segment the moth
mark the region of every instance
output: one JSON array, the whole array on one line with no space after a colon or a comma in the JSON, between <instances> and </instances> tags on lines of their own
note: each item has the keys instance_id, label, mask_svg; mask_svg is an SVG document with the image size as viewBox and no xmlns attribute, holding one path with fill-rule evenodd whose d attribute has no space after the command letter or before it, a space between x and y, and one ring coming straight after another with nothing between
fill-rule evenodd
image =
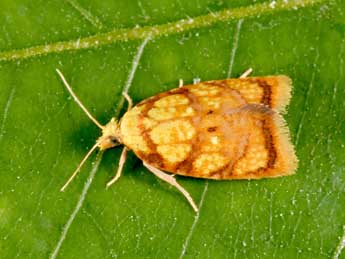
<instances>
[{"instance_id":1,"label":"moth","mask_svg":"<svg viewBox=\"0 0 345 259\"><path fill-rule=\"evenodd\" d=\"M133 107L132 101L127 93L122 93L128 102L128 110L119 121L114 117L105 125L101 125L90 113L76 96L61 72L56 70L70 94L91 120L102 130L102 134L71 176L61 190L63 191L79 171L83 164L95 149L105 150L120 145L124 145L120 158L118 168L114 177L107 185L108 187L117 181L121 175L126 158L127 151L131 150L143 161L143 165L156 176L177 188L186 198L196 213L199 209L190 195L175 179L175 174L184 176L219 180L242 179L255 179L284 176L293 174L296 170L298 161L289 137L289 131L281 114L291 99L291 79L284 75L256 77L247 77L251 70L247 70L240 78L236 79L215 80L186 85L180 82L180 87L161 93L142 101Z\"/></svg>"}]
</instances>

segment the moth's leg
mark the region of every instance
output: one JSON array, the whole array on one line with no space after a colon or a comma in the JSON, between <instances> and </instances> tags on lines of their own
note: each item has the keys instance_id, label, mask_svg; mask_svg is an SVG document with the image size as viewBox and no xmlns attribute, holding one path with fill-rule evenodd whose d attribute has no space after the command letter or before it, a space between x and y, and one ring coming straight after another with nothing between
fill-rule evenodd
<instances>
[{"instance_id":1,"label":"moth's leg","mask_svg":"<svg viewBox=\"0 0 345 259\"><path fill-rule=\"evenodd\" d=\"M185 197L188 201L196 213L197 211L198 213L198 207L197 207L189 193L180 185L177 182L173 175L167 174L160 170L144 162L143 163L145 167L159 178L172 185L178 189Z\"/></svg>"},{"instance_id":2,"label":"moth's leg","mask_svg":"<svg viewBox=\"0 0 345 259\"><path fill-rule=\"evenodd\" d=\"M179 87L180 89L183 85L184 84L183 79L179 79Z\"/></svg>"},{"instance_id":3,"label":"moth's leg","mask_svg":"<svg viewBox=\"0 0 345 259\"><path fill-rule=\"evenodd\" d=\"M193 78L193 84L197 84L200 83L201 79L199 78Z\"/></svg>"},{"instance_id":4,"label":"moth's leg","mask_svg":"<svg viewBox=\"0 0 345 259\"><path fill-rule=\"evenodd\" d=\"M197 84L200 83L200 78L193 78L193 84ZM184 82L183 84L183 79L179 79L179 88L183 86Z\"/></svg>"},{"instance_id":5,"label":"moth's leg","mask_svg":"<svg viewBox=\"0 0 345 259\"><path fill-rule=\"evenodd\" d=\"M127 151L128 151L127 147L124 147L121 154L118 167L116 174L107 184L107 188L111 185L115 183L120 177L123 170L123 168L127 155Z\"/></svg>"},{"instance_id":6,"label":"moth's leg","mask_svg":"<svg viewBox=\"0 0 345 259\"><path fill-rule=\"evenodd\" d=\"M253 69L251 68L247 69L239 78L244 78L248 76L248 75L252 73Z\"/></svg>"},{"instance_id":7,"label":"moth's leg","mask_svg":"<svg viewBox=\"0 0 345 259\"><path fill-rule=\"evenodd\" d=\"M128 106L127 111L131 109L133 106L133 102L130 96L125 92L122 93L123 95L127 101L128 102Z\"/></svg>"}]
</instances>

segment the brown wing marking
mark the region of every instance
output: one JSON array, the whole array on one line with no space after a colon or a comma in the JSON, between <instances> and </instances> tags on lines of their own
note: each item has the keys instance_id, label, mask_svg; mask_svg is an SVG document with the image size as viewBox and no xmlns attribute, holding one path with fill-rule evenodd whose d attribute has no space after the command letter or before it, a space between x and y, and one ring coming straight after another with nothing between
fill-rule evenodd
<instances>
[{"instance_id":1,"label":"brown wing marking","mask_svg":"<svg viewBox=\"0 0 345 259\"><path fill-rule=\"evenodd\" d=\"M239 107L246 104L240 93L235 90L229 88L227 85L220 82L215 81L213 82L209 82L182 87L187 89L191 89L192 92L186 91L185 94L188 97L193 108L197 110L201 117L194 118L194 125L198 132L197 136L192 140L192 152L188 158L180 163L174 168L176 173L189 176L197 177L210 178L208 174L202 174L192 166L196 159L208 154L211 156L219 153L209 153L201 151L202 145L202 139L206 137L210 133L217 131L218 125L211 126L204 128L201 127L201 119L205 119L209 116L215 116L222 117L225 111L237 109ZM221 104L219 108L209 108L204 103L200 102L204 98L210 98L211 102L215 98L221 98L219 102ZM215 86L222 89L217 93L212 92L214 89L209 92L203 87L204 85L212 87ZM231 160L225 164L223 168L231 168L232 164Z\"/></svg>"},{"instance_id":2,"label":"brown wing marking","mask_svg":"<svg viewBox=\"0 0 345 259\"><path fill-rule=\"evenodd\" d=\"M275 113L266 106L262 105L256 105L250 104L245 107L242 112L249 113L249 119L253 121L253 125L256 125L250 130L252 130L246 146L246 150L241 157L234 164L233 169L240 168L240 171L233 170L229 176L228 174L229 179L234 178L262 178L267 171L274 168L275 162L277 156L271 132L271 117ZM250 169L251 167L251 159L255 159L260 158L260 154L256 154L251 158L253 150L250 149L254 143L259 140L261 135L264 138L263 149L261 145L261 150L256 148L257 152L263 152L264 165L260 160L256 161L257 165L263 164L254 170ZM248 164L249 169L242 171L243 167L241 163ZM267 152L267 157L265 157L265 152ZM259 146L257 142L255 146Z\"/></svg>"},{"instance_id":3,"label":"brown wing marking","mask_svg":"<svg viewBox=\"0 0 345 259\"><path fill-rule=\"evenodd\" d=\"M192 152L190 154L187 159L179 163L173 168L172 167L170 171L175 172L177 173L182 171L185 172L192 172L192 164L197 155L198 145L197 147L199 140L199 134L197 133L195 137L191 140L191 148ZM196 96L193 94L189 92L188 88L184 87L182 87L177 90L175 90L177 93L182 94L189 99L190 103L189 105L195 110L197 115L192 118L192 122L193 126L197 129L200 122L201 117L200 115L202 112L202 108Z\"/></svg>"},{"instance_id":4,"label":"brown wing marking","mask_svg":"<svg viewBox=\"0 0 345 259\"><path fill-rule=\"evenodd\" d=\"M277 113L264 113L260 116L263 111L262 109L257 115L254 115L258 125L260 126L264 139L264 148L267 152L267 158L265 158L265 165L260 167L255 170L250 170L240 173L234 170L231 175L226 176L222 175L224 179L255 179L267 177L275 177L292 174L294 173L297 167L297 159L291 143L289 139L288 131L281 116ZM250 148L251 142L247 147L247 151L243 157L236 161L235 167L243 165L243 159L246 159L250 161L250 154L248 154L248 148Z\"/></svg>"},{"instance_id":5,"label":"brown wing marking","mask_svg":"<svg viewBox=\"0 0 345 259\"><path fill-rule=\"evenodd\" d=\"M157 151L157 146L152 140L149 134L149 130L146 129L143 123L143 120L148 117L148 113L153 107L156 101L164 97L169 96L176 94L183 95L188 98L190 106L195 110L197 114L200 114L201 109L199 104L198 104L197 100L193 94L189 93L188 89L184 87L174 89L170 91L162 93L145 100L137 105L141 106L146 105L140 115L139 127L141 131L141 135L145 137L144 138L151 151L149 154L142 152L138 151L137 154L142 160L147 162L147 163L160 169L172 172L176 171L176 167L172 168L164 163L164 159ZM192 117L191 119L193 126L197 125L201 117L197 115ZM193 151L197 142L194 137L192 141L192 146L191 150ZM190 156L193 157L193 155Z\"/></svg>"},{"instance_id":6,"label":"brown wing marking","mask_svg":"<svg viewBox=\"0 0 345 259\"><path fill-rule=\"evenodd\" d=\"M231 79L211 81L212 82L220 82L224 84L233 89L237 90L248 103L254 103L267 105L268 107L276 109L283 112L286 106L289 102L291 97L292 82L290 78L284 75L276 75L278 76L254 77L250 77L238 79Z\"/></svg>"},{"instance_id":7,"label":"brown wing marking","mask_svg":"<svg viewBox=\"0 0 345 259\"><path fill-rule=\"evenodd\" d=\"M260 103L267 106L272 108L273 107L272 100L272 95L271 86L272 85L268 84L267 80L258 79L260 80L257 81L259 85L263 90L262 98L261 99Z\"/></svg>"},{"instance_id":8,"label":"brown wing marking","mask_svg":"<svg viewBox=\"0 0 345 259\"><path fill-rule=\"evenodd\" d=\"M216 179L231 179L231 175L235 166L236 162L243 158L246 153L246 151L248 147L248 136L243 136L242 139L242 144L241 144L236 147L236 151L234 155L228 163L223 167L209 174L209 178Z\"/></svg>"},{"instance_id":9,"label":"brown wing marking","mask_svg":"<svg viewBox=\"0 0 345 259\"><path fill-rule=\"evenodd\" d=\"M264 135L265 141L265 147L267 151L268 149L268 158L267 162L266 167L265 167L258 169L258 173L259 172L263 170L273 169L277 158L277 151L276 151L274 142L273 137L271 131L272 126L270 125L273 123L272 118L265 118L262 122L262 130ZM254 174L256 173L254 172L253 172Z\"/></svg>"},{"instance_id":10,"label":"brown wing marking","mask_svg":"<svg viewBox=\"0 0 345 259\"><path fill-rule=\"evenodd\" d=\"M180 174L197 177L216 179L256 179L268 177L274 177L292 174L296 171L297 161L291 142L290 142L287 129L281 116L264 105L249 104L236 114L232 114L234 121L244 117L247 122L248 131L240 127L234 130L241 133L229 141L234 142L230 145L225 145L225 148L232 150L229 162L222 167L215 171L202 175L192 171L184 171ZM253 147L257 147L256 152L263 152L262 156L258 155L255 152L253 157ZM201 154L195 152L194 157ZM260 137L263 141L256 142ZM189 160L189 165L192 163Z\"/></svg>"},{"instance_id":11,"label":"brown wing marking","mask_svg":"<svg viewBox=\"0 0 345 259\"><path fill-rule=\"evenodd\" d=\"M147 115L148 111L152 108L156 100L160 98L156 97L155 97L147 100L146 101L139 104L140 106L145 105L145 107L141 113L139 117L139 121L138 126L140 130L140 133L143 137L150 150L150 153L146 153L141 151L137 151L137 155L144 161L145 161L149 164L160 168L164 167L164 160L161 155L157 153L157 146L152 140L147 129L145 127L143 123L144 118L148 116Z\"/></svg>"},{"instance_id":12,"label":"brown wing marking","mask_svg":"<svg viewBox=\"0 0 345 259\"><path fill-rule=\"evenodd\" d=\"M200 83L202 84L210 87L215 86L220 88L223 90L217 95L211 97L220 97L221 99L221 103L224 105L223 110L228 110L237 108L247 104L247 102L240 92L238 90L227 87L229 86L223 81L225 80L214 80L216 81L211 81ZM227 103L231 100L232 100L231 104ZM193 85L194 87L198 87L198 85Z\"/></svg>"}]
</instances>

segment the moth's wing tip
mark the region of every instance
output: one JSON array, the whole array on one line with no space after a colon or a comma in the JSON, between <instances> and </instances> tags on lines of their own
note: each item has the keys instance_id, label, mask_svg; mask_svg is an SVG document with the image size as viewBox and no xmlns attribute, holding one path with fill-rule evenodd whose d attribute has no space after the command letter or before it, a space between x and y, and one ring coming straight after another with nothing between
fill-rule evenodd
<instances>
[{"instance_id":1,"label":"moth's wing tip","mask_svg":"<svg viewBox=\"0 0 345 259\"><path fill-rule=\"evenodd\" d=\"M276 75L278 76L274 76L276 83L273 83L272 87L272 91L274 103L275 108L279 111L281 112L285 112L286 107L289 103L291 98L291 94L293 85L292 84L292 80L289 76L285 75Z\"/></svg>"},{"instance_id":2,"label":"moth's wing tip","mask_svg":"<svg viewBox=\"0 0 345 259\"><path fill-rule=\"evenodd\" d=\"M280 114L277 113L273 115L273 119L275 126L275 133L274 135L276 148L278 153L278 160L279 165L284 173L280 174L281 176L286 175L291 175L296 173L298 166L298 159L296 155L295 148L292 142L290 137L289 130L284 119Z\"/></svg>"}]
</instances>

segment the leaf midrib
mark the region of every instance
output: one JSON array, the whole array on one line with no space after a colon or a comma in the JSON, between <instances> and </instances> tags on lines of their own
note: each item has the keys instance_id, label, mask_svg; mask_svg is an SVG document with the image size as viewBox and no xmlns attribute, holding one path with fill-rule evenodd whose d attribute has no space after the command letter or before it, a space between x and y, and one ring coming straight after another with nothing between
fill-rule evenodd
<instances>
[{"instance_id":1,"label":"leaf midrib","mask_svg":"<svg viewBox=\"0 0 345 259\"><path fill-rule=\"evenodd\" d=\"M278 1L273 4L268 2L231 9L226 9L222 11L208 13L208 14L187 19L182 19L174 22L158 25L131 28L127 29L116 29L105 33L101 33L86 37L70 40L41 45L34 46L22 49L11 49L6 51L0 52L0 61L9 61L25 59L30 57L52 53L74 50L93 48L114 43L120 41L125 41L151 38L156 38L185 32L193 29L207 27L219 22L224 22L241 19L257 15L265 15L286 10L296 10L303 7L303 8L326 2L326 0L294 0L290 1Z\"/></svg>"}]
</instances>

